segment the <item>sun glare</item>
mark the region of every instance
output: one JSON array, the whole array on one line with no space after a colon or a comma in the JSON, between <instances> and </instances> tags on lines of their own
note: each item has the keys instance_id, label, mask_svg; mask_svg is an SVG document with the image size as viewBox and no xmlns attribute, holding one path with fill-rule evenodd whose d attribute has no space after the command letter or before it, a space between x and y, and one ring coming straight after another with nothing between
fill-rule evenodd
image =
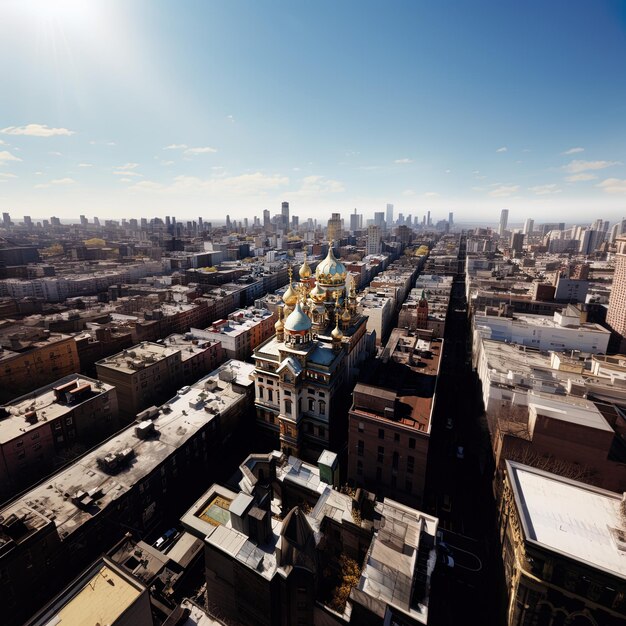
<instances>
[{"instance_id":1,"label":"sun glare","mask_svg":"<svg viewBox=\"0 0 626 626\"><path fill-rule=\"evenodd\" d=\"M100 2L96 0L22 0L20 3L21 8L25 11L34 19L44 21L52 21L61 26L76 27L84 26L97 17L99 10Z\"/></svg>"}]
</instances>

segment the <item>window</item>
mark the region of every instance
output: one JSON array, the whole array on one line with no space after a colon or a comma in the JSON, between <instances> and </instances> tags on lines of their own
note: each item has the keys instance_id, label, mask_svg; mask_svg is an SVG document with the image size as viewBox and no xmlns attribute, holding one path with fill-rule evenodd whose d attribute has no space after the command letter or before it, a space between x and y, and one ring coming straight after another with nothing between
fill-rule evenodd
<instances>
[{"instance_id":1,"label":"window","mask_svg":"<svg viewBox=\"0 0 626 626\"><path fill-rule=\"evenodd\" d=\"M400 437L399 433L394 433L394 441L395 443L399 443L400 441Z\"/></svg>"},{"instance_id":2,"label":"window","mask_svg":"<svg viewBox=\"0 0 626 626\"><path fill-rule=\"evenodd\" d=\"M361 434L364 430L364 424L363 422L359 422L358 425L358 432L361 432Z\"/></svg>"},{"instance_id":3,"label":"window","mask_svg":"<svg viewBox=\"0 0 626 626\"><path fill-rule=\"evenodd\" d=\"M290 415L292 412L292 404L291 400L286 400L285 403L285 413Z\"/></svg>"},{"instance_id":4,"label":"window","mask_svg":"<svg viewBox=\"0 0 626 626\"><path fill-rule=\"evenodd\" d=\"M41 435L37 432L36 432L32 434L31 439L34 440L39 438L40 436Z\"/></svg>"},{"instance_id":5,"label":"window","mask_svg":"<svg viewBox=\"0 0 626 626\"><path fill-rule=\"evenodd\" d=\"M262 399L263 399L264 395L264 388L259 386L258 391L259 389L259 398Z\"/></svg>"},{"instance_id":6,"label":"window","mask_svg":"<svg viewBox=\"0 0 626 626\"><path fill-rule=\"evenodd\" d=\"M385 433L384 429L380 428L379 430L378 428L378 438L380 439L384 439L385 437Z\"/></svg>"},{"instance_id":7,"label":"window","mask_svg":"<svg viewBox=\"0 0 626 626\"><path fill-rule=\"evenodd\" d=\"M314 411L315 409L315 401L313 398L309 398L308 401L309 412L310 411Z\"/></svg>"},{"instance_id":8,"label":"window","mask_svg":"<svg viewBox=\"0 0 626 626\"><path fill-rule=\"evenodd\" d=\"M364 442L361 440L360 439L357 443L357 452L358 456L363 456L364 452Z\"/></svg>"},{"instance_id":9,"label":"window","mask_svg":"<svg viewBox=\"0 0 626 626\"><path fill-rule=\"evenodd\" d=\"M284 393L285 396L292 396L291 391L287 390L285 390Z\"/></svg>"},{"instance_id":10,"label":"window","mask_svg":"<svg viewBox=\"0 0 626 626\"><path fill-rule=\"evenodd\" d=\"M383 463L384 461L384 447L382 446L378 446L377 462L379 463Z\"/></svg>"},{"instance_id":11,"label":"window","mask_svg":"<svg viewBox=\"0 0 626 626\"><path fill-rule=\"evenodd\" d=\"M382 480L382 469L381 467L377 467L376 470L376 480L378 481Z\"/></svg>"},{"instance_id":12,"label":"window","mask_svg":"<svg viewBox=\"0 0 626 626\"><path fill-rule=\"evenodd\" d=\"M325 432L325 427L321 426L319 426L318 429L319 437L325 437L326 433Z\"/></svg>"},{"instance_id":13,"label":"window","mask_svg":"<svg viewBox=\"0 0 626 626\"><path fill-rule=\"evenodd\" d=\"M396 451L393 452L392 462L392 466L395 470L396 469L398 468L399 456L398 452Z\"/></svg>"},{"instance_id":14,"label":"window","mask_svg":"<svg viewBox=\"0 0 626 626\"><path fill-rule=\"evenodd\" d=\"M415 460L413 456L408 456L407 459L407 472L412 474L414 471L414 460Z\"/></svg>"},{"instance_id":15,"label":"window","mask_svg":"<svg viewBox=\"0 0 626 626\"><path fill-rule=\"evenodd\" d=\"M319 413L322 415L324 415L326 410L326 405L325 401L321 400L319 402Z\"/></svg>"},{"instance_id":16,"label":"window","mask_svg":"<svg viewBox=\"0 0 626 626\"><path fill-rule=\"evenodd\" d=\"M415 449L415 445L416 441L415 438L409 438L409 448L411 449Z\"/></svg>"},{"instance_id":17,"label":"window","mask_svg":"<svg viewBox=\"0 0 626 626\"><path fill-rule=\"evenodd\" d=\"M308 424L307 422L307 433L309 434L313 434L314 432L314 428L313 424L309 422Z\"/></svg>"},{"instance_id":18,"label":"window","mask_svg":"<svg viewBox=\"0 0 626 626\"><path fill-rule=\"evenodd\" d=\"M273 390L269 389L268 392L268 400L271 402L273 402Z\"/></svg>"}]
</instances>

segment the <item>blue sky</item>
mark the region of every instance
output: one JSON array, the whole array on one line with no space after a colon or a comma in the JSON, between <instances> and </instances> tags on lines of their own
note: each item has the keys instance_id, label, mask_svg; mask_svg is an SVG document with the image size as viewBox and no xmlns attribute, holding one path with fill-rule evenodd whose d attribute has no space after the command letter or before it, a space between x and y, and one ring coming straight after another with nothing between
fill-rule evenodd
<instances>
[{"instance_id":1,"label":"blue sky","mask_svg":"<svg viewBox=\"0 0 626 626\"><path fill-rule=\"evenodd\" d=\"M598 217L614 220L626 215L626 3L615 1L446 2L335 0L276 2L269 0L0 0L0 208L19 216L75 218L78 214L113 218L172 214L182 218L260 215L264 207L278 212L281 200L290 200L293 214L324 219L333 211L350 212L355 208L369 216L392 201L397 211L420 216L429 208L437 219L454 210L457 220L497 220L501 208L510 208L512 223L531 216L536 220L590 221Z\"/></svg>"}]
</instances>

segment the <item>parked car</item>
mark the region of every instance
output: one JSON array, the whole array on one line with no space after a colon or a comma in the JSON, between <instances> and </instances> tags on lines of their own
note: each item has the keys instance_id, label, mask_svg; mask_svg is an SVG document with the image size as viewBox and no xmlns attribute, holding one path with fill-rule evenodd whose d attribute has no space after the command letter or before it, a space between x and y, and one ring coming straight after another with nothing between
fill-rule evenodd
<instances>
[{"instance_id":1,"label":"parked car","mask_svg":"<svg viewBox=\"0 0 626 626\"><path fill-rule=\"evenodd\" d=\"M456 455L458 459L464 459L464 447L462 446L458 446L457 449Z\"/></svg>"},{"instance_id":2,"label":"parked car","mask_svg":"<svg viewBox=\"0 0 626 626\"><path fill-rule=\"evenodd\" d=\"M179 533L176 528L171 528L165 532L162 536L157 539L153 546L155 548L162 551L164 549L178 537Z\"/></svg>"},{"instance_id":3,"label":"parked car","mask_svg":"<svg viewBox=\"0 0 626 626\"><path fill-rule=\"evenodd\" d=\"M440 553L439 558L439 562L443 565L450 568L453 568L455 563L454 559L451 555L443 553Z\"/></svg>"}]
</instances>

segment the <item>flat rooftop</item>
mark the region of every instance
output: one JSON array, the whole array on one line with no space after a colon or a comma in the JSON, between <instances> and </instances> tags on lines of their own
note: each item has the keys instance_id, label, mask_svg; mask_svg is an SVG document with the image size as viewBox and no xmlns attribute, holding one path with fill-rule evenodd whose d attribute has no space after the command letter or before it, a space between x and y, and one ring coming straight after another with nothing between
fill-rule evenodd
<instances>
[{"instance_id":1,"label":"flat rooftop","mask_svg":"<svg viewBox=\"0 0 626 626\"><path fill-rule=\"evenodd\" d=\"M102 624L114 624L125 611L134 604L145 590L141 585L122 573L118 568L101 559L85 573L54 601L51 607L30 623L31 626L50 626L54 624ZM149 603L146 599L146 606L149 611Z\"/></svg>"},{"instance_id":2,"label":"flat rooftop","mask_svg":"<svg viewBox=\"0 0 626 626\"><path fill-rule=\"evenodd\" d=\"M618 539L618 533L626 534L626 527L620 513L621 495L507 460L507 472L513 488L518 513L521 518L525 539L543 548L563 555L626 580L626 542Z\"/></svg>"},{"instance_id":3,"label":"flat rooftop","mask_svg":"<svg viewBox=\"0 0 626 626\"><path fill-rule=\"evenodd\" d=\"M539 415L594 429L613 433L614 429L610 426L594 403L585 399L572 397L564 398L554 398L544 393L539 393L530 391L528 400L529 410L534 410Z\"/></svg>"},{"instance_id":4,"label":"flat rooftop","mask_svg":"<svg viewBox=\"0 0 626 626\"><path fill-rule=\"evenodd\" d=\"M0 417L0 445L24 434L37 429L43 425L73 411L76 407L97 396L110 391L114 388L112 385L83 376L75 375L70 375L4 404L0 411L9 413L6 417ZM70 404L65 399L65 394L57 394L54 389L74 382L73 389L82 388L84 393ZM35 412L35 417L27 420L26 416Z\"/></svg>"},{"instance_id":5,"label":"flat rooftop","mask_svg":"<svg viewBox=\"0 0 626 626\"><path fill-rule=\"evenodd\" d=\"M172 455L187 441L210 422L245 399L245 395L234 388L233 384L249 387L253 384L249 377L255 368L252 364L231 360L190 387L184 388L163 406L152 420L158 436L141 438L135 432L136 422L130 425L62 470L52 475L32 489L22 494L0 510L0 517L6 519L13 513L33 511L46 518L54 521L62 541L118 499ZM110 455L117 455L130 450L130 456L114 471L107 471L99 461ZM89 505L76 502L79 494Z\"/></svg>"},{"instance_id":6,"label":"flat rooftop","mask_svg":"<svg viewBox=\"0 0 626 626\"><path fill-rule=\"evenodd\" d=\"M109 368L126 373L133 373L139 369L153 365L158 362L179 352L178 348L168 346L168 345L149 342L143 342L126 350L96 362L97 366Z\"/></svg>"}]
</instances>

